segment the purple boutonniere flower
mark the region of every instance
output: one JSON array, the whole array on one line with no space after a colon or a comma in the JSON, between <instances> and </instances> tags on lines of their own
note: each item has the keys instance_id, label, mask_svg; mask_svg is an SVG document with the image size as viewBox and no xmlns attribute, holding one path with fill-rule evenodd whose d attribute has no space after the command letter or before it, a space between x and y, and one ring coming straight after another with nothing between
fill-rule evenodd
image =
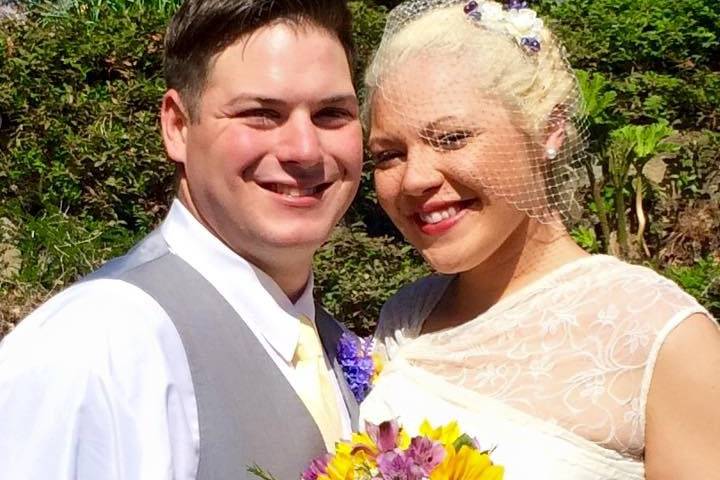
<instances>
[{"instance_id":1,"label":"purple boutonniere flower","mask_svg":"<svg viewBox=\"0 0 720 480\"><path fill-rule=\"evenodd\" d=\"M371 338L364 339L356 336L351 333L344 333L341 337L337 349L337 359L340 365L346 381L358 402L364 400L370 390L375 372L375 363L372 356L372 350L373 342Z\"/></svg>"}]
</instances>

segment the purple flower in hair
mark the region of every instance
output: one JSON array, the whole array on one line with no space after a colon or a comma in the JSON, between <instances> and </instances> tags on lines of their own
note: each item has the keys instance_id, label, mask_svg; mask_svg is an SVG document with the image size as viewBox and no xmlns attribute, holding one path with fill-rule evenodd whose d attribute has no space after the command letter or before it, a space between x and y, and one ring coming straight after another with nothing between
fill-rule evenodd
<instances>
[{"instance_id":1,"label":"purple flower in hair","mask_svg":"<svg viewBox=\"0 0 720 480\"><path fill-rule=\"evenodd\" d=\"M526 49L532 53L536 53L540 51L541 45L538 39L530 37L523 37L521 40L521 45Z\"/></svg>"},{"instance_id":2,"label":"purple flower in hair","mask_svg":"<svg viewBox=\"0 0 720 480\"><path fill-rule=\"evenodd\" d=\"M473 0L469 2L464 6L464 13L466 14L470 14L478 9L478 5L477 1Z\"/></svg>"},{"instance_id":3,"label":"purple flower in hair","mask_svg":"<svg viewBox=\"0 0 720 480\"><path fill-rule=\"evenodd\" d=\"M337 359L346 380L357 401L360 402L365 398L370 389L375 367L371 354L372 346L372 339L362 339L348 332L342 334L337 346Z\"/></svg>"},{"instance_id":4,"label":"purple flower in hair","mask_svg":"<svg viewBox=\"0 0 720 480\"><path fill-rule=\"evenodd\" d=\"M522 9L529 8L529 5L527 1L523 0L507 0L505 4L505 8L508 10L517 10Z\"/></svg>"}]
</instances>

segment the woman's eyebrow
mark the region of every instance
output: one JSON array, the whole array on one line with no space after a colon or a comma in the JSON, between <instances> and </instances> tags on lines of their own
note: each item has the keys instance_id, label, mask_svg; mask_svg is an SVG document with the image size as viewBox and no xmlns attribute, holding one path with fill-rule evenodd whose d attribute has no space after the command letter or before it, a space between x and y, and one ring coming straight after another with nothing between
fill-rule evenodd
<instances>
[{"instance_id":1,"label":"woman's eyebrow","mask_svg":"<svg viewBox=\"0 0 720 480\"><path fill-rule=\"evenodd\" d=\"M428 136L438 132L439 131L445 131L450 128L459 124L459 119L454 116L443 116L429 122L422 128L419 131L420 136Z\"/></svg>"}]
</instances>

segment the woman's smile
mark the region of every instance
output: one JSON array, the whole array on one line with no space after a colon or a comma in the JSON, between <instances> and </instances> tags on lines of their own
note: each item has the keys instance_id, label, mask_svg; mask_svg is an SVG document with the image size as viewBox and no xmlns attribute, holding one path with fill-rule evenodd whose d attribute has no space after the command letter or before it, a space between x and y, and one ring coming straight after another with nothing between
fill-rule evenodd
<instances>
[{"instance_id":1,"label":"woman's smile","mask_svg":"<svg viewBox=\"0 0 720 480\"><path fill-rule=\"evenodd\" d=\"M480 201L476 198L466 200L462 200L453 202L429 202L420 207L411 217L423 234L431 236L438 236L442 235L450 230L461 221L471 207L481 205Z\"/></svg>"}]
</instances>

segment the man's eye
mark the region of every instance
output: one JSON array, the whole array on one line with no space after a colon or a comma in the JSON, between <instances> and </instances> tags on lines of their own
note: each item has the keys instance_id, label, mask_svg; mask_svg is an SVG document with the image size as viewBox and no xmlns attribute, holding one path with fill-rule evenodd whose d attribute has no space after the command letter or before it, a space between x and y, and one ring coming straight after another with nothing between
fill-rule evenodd
<instances>
[{"instance_id":1,"label":"man's eye","mask_svg":"<svg viewBox=\"0 0 720 480\"><path fill-rule=\"evenodd\" d=\"M316 113L313 117L315 123L321 127L330 128L343 126L349 122L355 119L355 115L349 110L341 108L324 108Z\"/></svg>"},{"instance_id":2,"label":"man's eye","mask_svg":"<svg viewBox=\"0 0 720 480\"><path fill-rule=\"evenodd\" d=\"M269 109L256 108L258 109L252 109L240 111L234 116L245 119L249 124L257 126L269 126L277 124L282 118L279 112Z\"/></svg>"},{"instance_id":3,"label":"man's eye","mask_svg":"<svg viewBox=\"0 0 720 480\"><path fill-rule=\"evenodd\" d=\"M465 130L460 131L446 132L439 133L431 137L427 138L427 140L433 148L440 150L457 150L462 148L467 144L467 140L472 136L472 132Z\"/></svg>"}]
</instances>

